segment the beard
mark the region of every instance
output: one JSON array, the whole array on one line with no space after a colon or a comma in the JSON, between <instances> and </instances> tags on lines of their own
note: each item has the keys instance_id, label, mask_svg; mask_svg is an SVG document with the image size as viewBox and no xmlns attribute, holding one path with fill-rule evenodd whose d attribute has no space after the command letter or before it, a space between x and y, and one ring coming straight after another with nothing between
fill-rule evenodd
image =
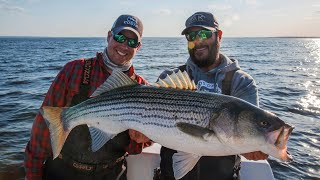
<instances>
[{"instance_id":1,"label":"beard","mask_svg":"<svg viewBox=\"0 0 320 180\"><path fill-rule=\"evenodd\" d=\"M207 45L208 49L208 56L200 58L197 58L195 55L195 49L198 48L197 46L192 49L189 49L189 54L191 58L191 59L197 66L201 68L203 67L207 67L215 63L215 62L219 57L220 42L219 44L217 38L214 43L211 45Z\"/></svg>"}]
</instances>

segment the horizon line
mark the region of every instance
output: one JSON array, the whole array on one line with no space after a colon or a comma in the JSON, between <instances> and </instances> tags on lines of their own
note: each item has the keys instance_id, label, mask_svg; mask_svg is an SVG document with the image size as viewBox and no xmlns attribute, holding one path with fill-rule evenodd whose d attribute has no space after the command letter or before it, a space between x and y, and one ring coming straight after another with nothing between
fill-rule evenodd
<instances>
[{"instance_id":1,"label":"horizon line","mask_svg":"<svg viewBox=\"0 0 320 180\"><path fill-rule=\"evenodd\" d=\"M0 35L0 38L106 38L103 36L32 36L16 35L10 36L12 35L6 36ZM320 38L320 36L224 36L224 38ZM166 36L168 37L162 36L146 36L141 38L184 38L184 36Z\"/></svg>"}]
</instances>

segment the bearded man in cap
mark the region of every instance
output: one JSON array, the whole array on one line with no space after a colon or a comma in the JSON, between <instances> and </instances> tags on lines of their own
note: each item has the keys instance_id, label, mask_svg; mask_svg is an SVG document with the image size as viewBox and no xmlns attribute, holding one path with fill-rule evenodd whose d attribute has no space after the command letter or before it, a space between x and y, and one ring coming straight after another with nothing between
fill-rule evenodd
<instances>
[{"instance_id":1,"label":"bearded man in cap","mask_svg":"<svg viewBox=\"0 0 320 180\"><path fill-rule=\"evenodd\" d=\"M257 87L253 78L248 74L241 70L237 60L228 58L227 56L219 52L222 33L217 20L212 13L206 12L197 12L187 19L185 24L186 28L182 31L182 35L185 35L188 43L188 51L190 56L187 60L186 64L172 70L165 70L158 78L163 79L169 74L176 72L185 70L188 74L195 82L198 90L229 95L240 98L253 104L259 107ZM190 168L186 170L187 174L182 177L177 177L173 168L174 160L174 155L177 151L164 147L162 147L160 152L161 158L160 168L161 172L160 179L165 180L179 179L186 180L227 180L240 179L239 171L240 169L240 159L239 155L226 156L220 157L201 157L197 164L193 167L186 166L181 168ZM242 155L248 159L253 160L265 159L269 156L261 152L253 152Z\"/></svg>"},{"instance_id":2,"label":"bearded man in cap","mask_svg":"<svg viewBox=\"0 0 320 180\"><path fill-rule=\"evenodd\" d=\"M73 129L69 135L58 158L52 160L52 152L49 131L41 113L37 113L32 128L30 140L27 145L25 151L25 159L24 163L26 174L26 179L75 179L79 180L84 179L108 180L121 179L126 179L125 166L125 155L141 153L143 147L147 147L151 144L150 140L142 134L133 130L128 130L119 134L114 138L106 143L102 148L95 152L91 151L91 140L89 131L87 125L80 125ZM89 98L92 93L110 76L113 71L121 71L140 84L147 84L144 78L136 74L132 64L132 59L141 46L141 40L143 29L142 21L137 17L130 15L122 15L117 18L107 36L107 46L102 53L98 52L95 57L84 59L84 58L68 62L59 73L51 85L44 99L42 106L68 107L73 106Z\"/></svg>"}]
</instances>

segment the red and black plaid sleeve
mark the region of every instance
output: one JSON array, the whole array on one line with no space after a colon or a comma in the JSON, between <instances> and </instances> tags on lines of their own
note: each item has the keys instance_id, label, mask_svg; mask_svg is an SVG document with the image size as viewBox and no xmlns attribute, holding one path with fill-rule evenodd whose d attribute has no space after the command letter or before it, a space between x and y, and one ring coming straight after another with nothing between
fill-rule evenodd
<instances>
[{"instance_id":1,"label":"red and black plaid sleeve","mask_svg":"<svg viewBox=\"0 0 320 180\"><path fill-rule=\"evenodd\" d=\"M52 153L50 141L50 136L48 128L41 114L39 112L36 116L32 127L30 140L27 145L25 151L25 157L24 164L26 172L26 179L42 179L43 163L48 157L52 157ZM81 80L82 69L81 66L75 66L75 62L69 62L64 67L59 73L51 85L49 89L41 106L51 106L62 107L66 106L68 102L72 97L74 95L72 90L68 85L71 80L76 86ZM75 92L77 87L73 87Z\"/></svg>"}]
</instances>

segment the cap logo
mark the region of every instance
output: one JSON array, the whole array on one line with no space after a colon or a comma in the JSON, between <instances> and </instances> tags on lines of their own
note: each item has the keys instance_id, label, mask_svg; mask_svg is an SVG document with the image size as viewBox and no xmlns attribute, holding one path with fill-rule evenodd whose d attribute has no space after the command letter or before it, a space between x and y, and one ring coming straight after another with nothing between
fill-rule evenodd
<instances>
[{"instance_id":1,"label":"cap logo","mask_svg":"<svg viewBox=\"0 0 320 180\"><path fill-rule=\"evenodd\" d=\"M190 24L191 24L197 21L205 21L205 16L201 14L194 14L190 19L189 25Z\"/></svg>"},{"instance_id":2,"label":"cap logo","mask_svg":"<svg viewBox=\"0 0 320 180\"><path fill-rule=\"evenodd\" d=\"M136 19L133 17L129 16L128 15L127 20L126 19L123 23L127 25L134 26L132 27L138 28L138 23Z\"/></svg>"}]
</instances>

